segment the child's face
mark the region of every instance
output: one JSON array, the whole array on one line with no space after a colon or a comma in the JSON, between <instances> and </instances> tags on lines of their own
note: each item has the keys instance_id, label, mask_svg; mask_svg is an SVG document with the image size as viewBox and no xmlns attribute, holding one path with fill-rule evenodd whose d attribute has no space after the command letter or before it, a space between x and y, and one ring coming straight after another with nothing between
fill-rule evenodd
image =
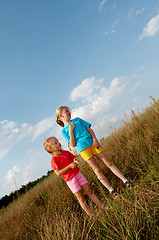
<instances>
[{"instance_id":1,"label":"child's face","mask_svg":"<svg viewBox=\"0 0 159 240\"><path fill-rule=\"evenodd\" d=\"M67 120L67 121L71 119L71 113L68 108L64 108L61 113L61 115L60 115L63 120Z\"/></svg>"},{"instance_id":2,"label":"child's face","mask_svg":"<svg viewBox=\"0 0 159 240\"><path fill-rule=\"evenodd\" d=\"M61 143L54 137L52 138L51 139L51 145L53 152L56 152L61 150Z\"/></svg>"}]
</instances>

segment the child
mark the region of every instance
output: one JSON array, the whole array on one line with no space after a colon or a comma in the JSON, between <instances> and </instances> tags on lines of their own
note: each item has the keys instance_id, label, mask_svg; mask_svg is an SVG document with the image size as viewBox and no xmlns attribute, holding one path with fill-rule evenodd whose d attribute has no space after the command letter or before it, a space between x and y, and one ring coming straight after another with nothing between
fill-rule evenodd
<instances>
[{"instance_id":1,"label":"child","mask_svg":"<svg viewBox=\"0 0 159 240\"><path fill-rule=\"evenodd\" d=\"M56 121L59 125L63 127L62 132L62 134L70 146L74 147L76 146L78 151L84 160L86 160L89 164L95 173L102 184L108 189L110 193L112 198L114 198L114 199L118 197L117 193L113 187L110 184L103 173L96 161L94 157L95 156L102 160L105 165L118 177L122 180L127 187L130 188L130 183L121 172L105 155L103 151L100 147L100 145L93 130L91 128L91 124L77 117L77 118L71 120L71 114L68 107L64 106L60 106L56 111L56 115L57 117Z\"/></svg>"},{"instance_id":2,"label":"child","mask_svg":"<svg viewBox=\"0 0 159 240\"><path fill-rule=\"evenodd\" d=\"M83 176L79 170L79 166L78 168L79 163L75 158L75 157L71 152L64 150L61 149L61 144L55 137L51 137L47 139L45 137L44 147L46 151L52 155L53 155L51 161L51 165L53 169L58 176L62 175L63 178L66 182L68 186L75 195L77 198L81 206L88 215L90 216L90 210L87 204L81 189L82 188L83 190L88 196L92 201L100 207L103 205L94 193L90 188L88 182L84 176Z\"/></svg>"}]
</instances>

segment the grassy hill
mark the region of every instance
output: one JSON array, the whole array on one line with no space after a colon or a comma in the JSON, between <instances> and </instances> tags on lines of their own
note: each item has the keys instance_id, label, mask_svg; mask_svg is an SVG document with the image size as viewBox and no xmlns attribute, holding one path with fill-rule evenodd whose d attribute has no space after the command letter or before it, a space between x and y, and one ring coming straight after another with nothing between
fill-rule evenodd
<instances>
[{"instance_id":1,"label":"grassy hill","mask_svg":"<svg viewBox=\"0 0 159 240\"><path fill-rule=\"evenodd\" d=\"M23 239L32 240L50 240L54 239L73 240L96 240L110 239L115 240L147 240L151 239L155 240L159 239L159 142L159 101L154 100L150 107L137 115L132 111L132 115L130 120L124 120L123 126L111 132L107 138L101 140L101 144L108 158L116 164L126 176L133 180L135 186L131 191L127 191L124 187L122 182L114 175L100 162L99 163L111 184L119 192L120 196L118 201L110 199L108 192L100 183L86 162L79 157L81 163L80 170L85 175L93 189L102 201L107 205L113 206L108 210L96 208L88 199L88 203L95 215L91 218L87 217L70 191L61 177L57 177L54 173L36 185L36 186L4 208L0 209L0 240L7 240Z\"/></svg>"}]
</instances>

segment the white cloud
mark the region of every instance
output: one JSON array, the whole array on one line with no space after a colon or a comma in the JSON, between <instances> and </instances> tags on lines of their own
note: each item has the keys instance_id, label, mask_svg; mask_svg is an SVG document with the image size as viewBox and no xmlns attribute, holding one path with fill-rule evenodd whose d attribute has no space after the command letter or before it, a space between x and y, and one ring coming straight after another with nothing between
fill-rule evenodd
<instances>
[{"instance_id":1,"label":"white cloud","mask_svg":"<svg viewBox=\"0 0 159 240\"><path fill-rule=\"evenodd\" d=\"M145 28L144 28L142 33L140 37L139 36L139 41L146 37L155 36L159 31L159 13L157 16L152 18L147 24Z\"/></svg>"},{"instance_id":2,"label":"white cloud","mask_svg":"<svg viewBox=\"0 0 159 240\"><path fill-rule=\"evenodd\" d=\"M105 30L104 35L108 35L109 33L110 32L106 31Z\"/></svg>"},{"instance_id":3,"label":"white cloud","mask_svg":"<svg viewBox=\"0 0 159 240\"><path fill-rule=\"evenodd\" d=\"M4 180L3 188L5 185L5 188L9 189L10 192L14 190L12 189L19 188L23 185L27 184L30 180L32 176L32 171L34 167L34 163L32 161L30 164L23 169L19 169L17 166L13 166L12 169L11 168L3 178Z\"/></svg>"},{"instance_id":4,"label":"white cloud","mask_svg":"<svg viewBox=\"0 0 159 240\"><path fill-rule=\"evenodd\" d=\"M117 117L114 116L110 118L110 122L114 123L117 122Z\"/></svg>"},{"instance_id":5,"label":"white cloud","mask_svg":"<svg viewBox=\"0 0 159 240\"><path fill-rule=\"evenodd\" d=\"M111 11L115 9L117 5L117 2L116 2L112 5L111 10Z\"/></svg>"},{"instance_id":6,"label":"white cloud","mask_svg":"<svg viewBox=\"0 0 159 240\"><path fill-rule=\"evenodd\" d=\"M34 126L32 126L26 123L24 123L19 127L17 127L17 125L15 122L6 120L0 122L0 139L1 137L0 146L0 158L2 158L16 145L21 141L26 138L29 137L34 141L37 137L46 132L47 130L52 128L55 121L53 117L49 118L48 118L41 121Z\"/></svg>"},{"instance_id":7,"label":"white cloud","mask_svg":"<svg viewBox=\"0 0 159 240\"><path fill-rule=\"evenodd\" d=\"M103 7L107 0L102 0L102 2L100 4L99 8L99 12L101 12L103 8Z\"/></svg>"},{"instance_id":8,"label":"white cloud","mask_svg":"<svg viewBox=\"0 0 159 240\"><path fill-rule=\"evenodd\" d=\"M144 12L145 8L140 9L136 10L136 14L139 15L140 13L140 15Z\"/></svg>"},{"instance_id":9,"label":"white cloud","mask_svg":"<svg viewBox=\"0 0 159 240\"><path fill-rule=\"evenodd\" d=\"M19 174L20 170L17 166L13 166L13 168L7 172L6 176L4 176L4 180L6 181L6 184L14 183L15 179L15 174L16 176L18 172Z\"/></svg>"},{"instance_id":10,"label":"white cloud","mask_svg":"<svg viewBox=\"0 0 159 240\"><path fill-rule=\"evenodd\" d=\"M112 27L113 30L119 22L118 18L113 24Z\"/></svg>"},{"instance_id":11,"label":"white cloud","mask_svg":"<svg viewBox=\"0 0 159 240\"><path fill-rule=\"evenodd\" d=\"M117 20L113 22L112 26L110 31L105 31L104 34L105 35L111 34L116 32L115 28L116 26L119 22L118 18Z\"/></svg>"},{"instance_id":12,"label":"white cloud","mask_svg":"<svg viewBox=\"0 0 159 240\"><path fill-rule=\"evenodd\" d=\"M0 148L0 158L2 158L7 154L9 150L7 149L8 148L4 149L1 150Z\"/></svg>"},{"instance_id":13,"label":"white cloud","mask_svg":"<svg viewBox=\"0 0 159 240\"><path fill-rule=\"evenodd\" d=\"M21 185L25 185L26 184L31 180L32 174L31 174L34 167L34 162L31 162L28 166L21 171L20 179L21 178L20 180L19 178L19 182L23 184L19 184Z\"/></svg>"},{"instance_id":14,"label":"white cloud","mask_svg":"<svg viewBox=\"0 0 159 240\"><path fill-rule=\"evenodd\" d=\"M70 96L70 100L73 101L74 101L80 98L90 98L91 95L94 91L95 90L99 88L100 88L100 86L103 81L103 79L96 80L95 77L90 77L92 78L87 78L82 81L80 85L73 89Z\"/></svg>"},{"instance_id":15,"label":"white cloud","mask_svg":"<svg viewBox=\"0 0 159 240\"><path fill-rule=\"evenodd\" d=\"M16 127L16 123L11 121L5 120L1 122L0 123L0 139L1 137L0 146L0 158L4 157L16 144L24 138L28 136L32 133L33 128L27 124L25 123L19 128Z\"/></svg>"},{"instance_id":16,"label":"white cloud","mask_svg":"<svg viewBox=\"0 0 159 240\"><path fill-rule=\"evenodd\" d=\"M81 97L83 101L83 105L78 108L72 110L72 118L77 117L77 116L82 118L92 123L94 123L97 129L100 122L100 125L102 121L103 130L108 125L111 120L110 115L112 115L115 109L119 108L122 103L123 99L126 99L138 86L138 85L135 80L136 80L136 76L132 76L134 77L117 77L112 80L108 88L104 86L100 86L101 87L95 90L97 91L92 91L96 88L93 86L95 86L99 85L98 80L97 81L94 77L90 78L93 79L93 82L91 91L87 91L87 95L82 93L86 91L81 89L82 83L74 89L77 89L81 91L76 92L77 96ZM75 91L73 89L71 93ZM76 99L75 97L74 100ZM104 81L103 84L104 85Z\"/></svg>"},{"instance_id":17,"label":"white cloud","mask_svg":"<svg viewBox=\"0 0 159 240\"><path fill-rule=\"evenodd\" d=\"M136 10L136 11L132 8L131 8L128 13L128 18L130 19L134 17L136 15L141 15L145 10L145 8L139 9Z\"/></svg>"},{"instance_id":18,"label":"white cloud","mask_svg":"<svg viewBox=\"0 0 159 240\"><path fill-rule=\"evenodd\" d=\"M138 72L143 70L144 68L144 66L139 66L141 67L136 68L135 71Z\"/></svg>"},{"instance_id":19,"label":"white cloud","mask_svg":"<svg viewBox=\"0 0 159 240\"><path fill-rule=\"evenodd\" d=\"M33 141L39 136L44 133L51 128L52 128L55 123L55 121L54 117L50 117L52 118L48 118L41 121L37 124L36 124L34 128L33 133L32 141Z\"/></svg>"},{"instance_id":20,"label":"white cloud","mask_svg":"<svg viewBox=\"0 0 159 240\"><path fill-rule=\"evenodd\" d=\"M133 8L131 8L128 13L128 18L133 18L134 14L134 12Z\"/></svg>"}]
</instances>

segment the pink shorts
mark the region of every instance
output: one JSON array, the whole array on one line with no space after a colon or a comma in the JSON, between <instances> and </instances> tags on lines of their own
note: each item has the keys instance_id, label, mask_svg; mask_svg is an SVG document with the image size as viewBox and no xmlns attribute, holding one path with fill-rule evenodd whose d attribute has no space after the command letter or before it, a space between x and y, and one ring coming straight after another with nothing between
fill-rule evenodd
<instances>
[{"instance_id":1,"label":"pink shorts","mask_svg":"<svg viewBox=\"0 0 159 240\"><path fill-rule=\"evenodd\" d=\"M80 173L82 172L78 172L70 181L66 182L68 186L73 193L74 194L78 192L80 189L81 191L81 186L87 184L88 182L85 177Z\"/></svg>"}]
</instances>

